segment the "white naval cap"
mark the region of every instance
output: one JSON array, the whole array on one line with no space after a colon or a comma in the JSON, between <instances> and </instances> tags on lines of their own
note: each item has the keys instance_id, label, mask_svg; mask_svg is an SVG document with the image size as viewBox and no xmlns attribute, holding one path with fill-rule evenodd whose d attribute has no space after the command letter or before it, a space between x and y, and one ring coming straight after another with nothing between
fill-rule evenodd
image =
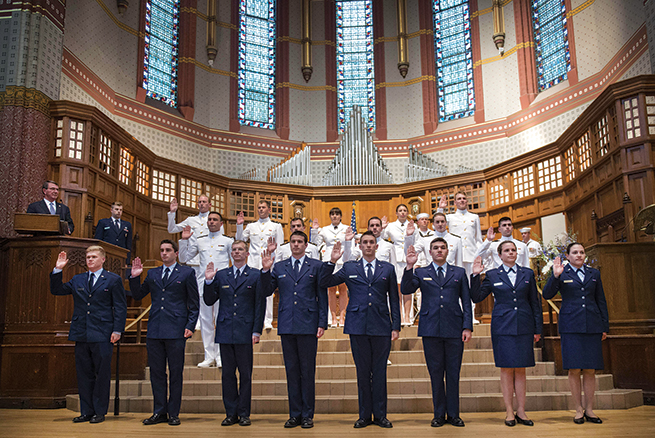
<instances>
[{"instance_id":1,"label":"white naval cap","mask_svg":"<svg viewBox=\"0 0 655 438\"><path fill-rule=\"evenodd\" d=\"M417 221L419 219L425 218L429 218L429 217L428 213L419 213L416 217Z\"/></svg>"},{"instance_id":2,"label":"white naval cap","mask_svg":"<svg viewBox=\"0 0 655 438\"><path fill-rule=\"evenodd\" d=\"M526 233L531 232L531 228L530 227L527 227L520 229L521 234L522 233Z\"/></svg>"}]
</instances>

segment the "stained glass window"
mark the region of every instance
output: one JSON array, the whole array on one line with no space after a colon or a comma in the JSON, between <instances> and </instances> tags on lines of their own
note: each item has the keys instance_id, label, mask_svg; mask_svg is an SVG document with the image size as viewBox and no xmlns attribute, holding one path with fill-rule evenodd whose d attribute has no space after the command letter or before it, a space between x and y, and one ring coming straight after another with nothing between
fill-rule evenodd
<instances>
[{"instance_id":1,"label":"stained glass window","mask_svg":"<svg viewBox=\"0 0 655 438\"><path fill-rule=\"evenodd\" d=\"M375 131L375 86L374 73L372 0L346 0L336 1L337 55L337 71L339 132L343 132L348 121L353 105L358 105L366 119L368 131Z\"/></svg>"},{"instance_id":2,"label":"stained glass window","mask_svg":"<svg viewBox=\"0 0 655 438\"><path fill-rule=\"evenodd\" d=\"M539 90L542 91L567 79L567 73L571 69L565 0L532 0L534 39Z\"/></svg>"},{"instance_id":3,"label":"stained glass window","mask_svg":"<svg viewBox=\"0 0 655 438\"><path fill-rule=\"evenodd\" d=\"M473 115L475 107L470 16L468 2L467 0L433 0L433 12L437 81L439 108L439 120L443 122Z\"/></svg>"},{"instance_id":4,"label":"stained glass window","mask_svg":"<svg viewBox=\"0 0 655 438\"><path fill-rule=\"evenodd\" d=\"M143 82L143 86L148 97L161 101L172 107L177 107L177 81L179 34L179 18L180 0L146 0L145 32L145 48Z\"/></svg>"},{"instance_id":5,"label":"stained glass window","mask_svg":"<svg viewBox=\"0 0 655 438\"><path fill-rule=\"evenodd\" d=\"M239 122L244 125L270 129L275 129L275 94L276 54L276 21L275 0L240 0L239 19L239 53L238 76L239 93L238 110Z\"/></svg>"}]
</instances>

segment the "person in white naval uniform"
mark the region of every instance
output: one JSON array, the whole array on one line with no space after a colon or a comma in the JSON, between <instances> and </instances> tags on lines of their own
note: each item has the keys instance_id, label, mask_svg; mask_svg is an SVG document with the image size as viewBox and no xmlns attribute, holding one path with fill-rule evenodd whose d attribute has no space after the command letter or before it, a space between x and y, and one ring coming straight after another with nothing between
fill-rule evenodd
<instances>
[{"instance_id":1,"label":"person in white naval uniform","mask_svg":"<svg viewBox=\"0 0 655 438\"><path fill-rule=\"evenodd\" d=\"M250 223L244 228L244 215L241 211L237 216L237 225L236 240L249 241L249 256L247 262L249 267L259 270L262 268L261 255L268 246L268 241L271 236L279 247L284 243L284 234L282 226L278 223L271 221L270 216L270 202L266 200L260 200L257 207L259 217L258 221ZM272 295L266 298L266 308L264 322L264 329L272 329L274 296Z\"/></svg>"},{"instance_id":2,"label":"person in white naval uniform","mask_svg":"<svg viewBox=\"0 0 655 438\"><path fill-rule=\"evenodd\" d=\"M319 249L322 262L329 262L334 244L339 241L344 245L346 232L349 227L341 222L342 216L342 212L339 208L335 207L329 211L331 225L319 228L319 222L316 217L312 223L311 240ZM337 327L339 324L343 326L348 300L347 288L345 282L337 286L328 288L329 315L329 323L331 327ZM343 258L338 260L334 270L335 274L343 267ZM338 322L337 320L337 291L339 292L338 297L338 306L340 314Z\"/></svg>"},{"instance_id":3,"label":"person in white naval uniform","mask_svg":"<svg viewBox=\"0 0 655 438\"><path fill-rule=\"evenodd\" d=\"M417 236L417 233L413 224L408 227L404 250L408 251L409 247L413 245L417 254L423 253L426 258L431 257L430 248L430 244L434 238L439 237L445 239L448 244L448 250L447 263L451 265L462 267L462 251L461 238L452 234L447 231L446 226L447 222L445 214L441 213L436 213L433 218L433 222L434 232L432 236L424 237Z\"/></svg>"},{"instance_id":4,"label":"person in white naval uniform","mask_svg":"<svg viewBox=\"0 0 655 438\"><path fill-rule=\"evenodd\" d=\"M276 252L275 262L279 262L288 259L292 254L289 241L279 247ZM305 232L305 227L302 218L293 218L290 222L290 235L297 231ZM305 250L305 255L310 258L320 261L318 247L309 241Z\"/></svg>"},{"instance_id":5,"label":"person in white naval uniform","mask_svg":"<svg viewBox=\"0 0 655 438\"><path fill-rule=\"evenodd\" d=\"M373 217L368 220L368 231L372 232L376 238L378 247L376 251L375 258L390 263L395 266L396 262L396 252L393 244L381 238L382 226L382 220L378 217ZM359 247L353 245L354 232L350 228L346 235L346 239L342 258L346 261L353 260L358 260L362 257L362 253Z\"/></svg>"},{"instance_id":6,"label":"person in white naval uniform","mask_svg":"<svg viewBox=\"0 0 655 438\"><path fill-rule=\"evenodd\" d=\"M462 260L464 268L470 277L472 267L477 249L482 243L480 220L478 215L468 211L468 202L466 193L460 191L455 194L455 202L456 212L452 214L446 214L446 218L448 223L448 229L450 233L460 237L462 241ZM443 194L439 204L438 213L443 213L448 206L447 197Z\"/></svg>"},{"instance_id":7,"label":"person in white naval uniform","mask_svg":"<svg viewBox=\"0 0 655 438\"><path fill-rule=\"evenodd\" d=\"M397 220L389 224L386 216L382 216L382 227L381 238L389 241L393 244L396 254L396 262L395 267L399 290L400 292L400 284L406 265L405 251L404 247L408 223L407 217L409 212L406 204L399 204L396 208L396 212ZM413 316L412 295L403 295L399 293L401 313L401 324L404 326L410 326Z\"/></svg>"},{"instance_id":8,"label":"person in white naval uniform","mask_svg":"<svg viewBox=\"0 0 655 438\"><path fill-rule=\"evenodd\" d=\"M513 238L513 224L511 218L507 217L503 217L499 219L498 228L501 234L500 240L494 242L495 234L491 226L487 233L486 239L478 249L475 256L481 256L485 268L485 272L491 269L499 268L503 263L497 251L498 245L503 241L510 240L515 243L517 250L517 255L516 264L522 267L530 268L530 264L526 245L521 241Z\"/></svg>"},{"instance_id":9,"label":"person in white naval uniform","mask_svg":"<svg viewBox=\"0 0 655 438\"><path fill-rule=\"evenodd\" d=\"M418 228L414 233L415 239L429 238L430 241L436 237L434 231L428 227L430 220L428 213L419 213L416 217L416 224ZM428 261L429 259L424 252L417 252L418 259L414 267L416 268L428 266ZM420 288L413 294L416 302L416 312L420 311L422 299L422 294Z\"/></svg>"},{"instance_id":10,"label":"person in white naval uniform","mask_svg":"<svg viewBox=\"0 0 655 438\"><path fill-rule=\"evenodd\" d=\"M525 244L528 250L528 256L530 259L538 257L542 254L543 250L539 242L535 241L536 240L531 239L531 227L526 227L521 229L520 230L521 234L523 243Z\"/></svg>"},{"instance_id":11,"label":"person in white naval uniform","mask_svg":"<svg viewBox=\"0 0 655 438\"><path fill-rule=\"evenodd\" d=\"M208 213L207 222L208 234L195 235L190 226L186 226L182 231L182 235L179 244L179 256L180 262L184 263L198 256L200 269L204 271L209 263L213 262L215 267L221 269L229 267L231 250L233 239L222 234L223 222L221 213L212 211ZM215 343L215 325L219 302L211 306L207 306L202 298L204 294L204 281L199 288L200 303L199 314L199 319L204 351L204 360L197 365L204 368L214 364L218 367L222 367L219 345Z\"/></svg>"}]
</instances>

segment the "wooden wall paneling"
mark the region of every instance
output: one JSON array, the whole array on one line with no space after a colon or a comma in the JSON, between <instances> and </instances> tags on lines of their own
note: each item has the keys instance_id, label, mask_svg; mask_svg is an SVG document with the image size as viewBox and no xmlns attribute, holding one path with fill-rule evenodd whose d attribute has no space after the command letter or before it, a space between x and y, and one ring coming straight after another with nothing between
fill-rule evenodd
<instances>
[{"instance_id":1,"label":"wooden wall paneling","mask_svg":"<svg viewBox=\"0 0 655 438\"><path fill-rule=\"evenodd\" d=\"M135 207L134 202L134 195L124 188L119 186L118 189L117 194L115 199L110 202L119 201L123 203L123 212L130 211L134 211Z\"/></svg>"},{"instance_id":2,"label":"wooden wall paneling","mask_svg":"<svg viewBox=\"0 0 655 438\"><path fill-rule=\"evenodd\" d=\"M536 198L529 201L518 204L514 204L512 207L513 218L513 222L517 223L529 220L537 216L538 213L537 200ZM515 229L517 226L515 223Z\"/></svg>"},{"instance_id":3,"label":"wooden wall paneling","mask_svg":"<svg viewBox=\"0 0 655 438\"><path fill-rule=\"evenodd\" d=\"M622 207L622 193L618 193L614 184L608 186L603 188L597 192L597 196L599 208L596 212L599 218L601 218L613 212Z\"/></svg>"},{"instance_id":4,"label":"wooden wall paneling","mask_svg":"<svg viewBox=\"0 0 655 438\"><path fill-rule=\"evenodd\" d=\"M649 163L648 152L644 144L635 146L626 148L626 170L633 170L641 168Z\"/></svg>"},{"instance_id":5,"label":"wooden wall paneling","mask_svg":"<svg viewBox=\"0 0 655 438\"><path fill-rule=\"evenodd\" d=\"M134 240L131 254L132 258L136 257L140 257L142 260L153 259L154 256L149 253L149 223L139 218L136 218L133 223L133 236Z\"/></svg>"},{"instance_id":6,"label":"wooden wall paneling","mask_svg":"<svg viewBox=\"0 0 655 438\"><path fill-rule=\"evenodd\" d=\"M613 374L614 383L617 388L641 388L646 395L655 393L655 335L611 336L605 341L604 356L610 360L606 360L606 369Z\"/></svg>"},{"instance_id":7,"label":"wooden wall paneling","mask_svg":"<svg viewBox=\"0 0 655 438\"><path fill-rule=\"evenodd\" d=\"M545 216L553 214L559 212L563 211L564 207L564 195L561 193L553 193L548 195L540 197L538 204L538 216Z\"/></svg>"},{"instance_id":8,"label":"wooden wall paneling","mask_svg":"<svg viewBox=\"0 0 655 438\"><path fill-rule=\"evenodd\" d=\"M142 195L136 195L135 200L135 210L137 215L143 219L150 220L151 216L151 203L150 199Z\"/></svg>"},{"instance_id":9,"label":"wooden wall paneling","mask_svg":"<svg viewBox=\"0 0 655 438\"><path fill-rule=\"evenodd\" d=\"M167 229L168 218L167 214L169 210L169 205L158 202L152 202L151 205L152 213L151 211L152 216L151 217L153 224L158 223L156 224L163 225Z\"/></svg>"},{"instance_id":10,"label":"wooden wall paneling","mask_svg":"<svg viewBox=\"0 0 655 438\"><path fill-rule=\"evenodd\" d=\"M166 225L163 226L152 223L150 226L150 238L148 244L148 260L160 260L159 252L160 242L165 239L175 240L174 237L169 234Z\"/></svg>"}]
</instances>

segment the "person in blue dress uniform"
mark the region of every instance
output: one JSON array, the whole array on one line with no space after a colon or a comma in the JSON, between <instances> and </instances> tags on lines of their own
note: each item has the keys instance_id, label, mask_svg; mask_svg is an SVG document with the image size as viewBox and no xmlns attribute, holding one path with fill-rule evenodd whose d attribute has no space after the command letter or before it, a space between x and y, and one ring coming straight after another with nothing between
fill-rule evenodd
<instances>
[{"instance_id":1,"label":"person in blue dress uniform","mask_svg":"<svg viewBox=\"0 0 655 438\"><path fill-rule=\"evenodd\" d=\"M562 298L558 324L561 340L563 367L568 373L571 390L576 407L575 424L581 424L586 421L599 424L603 421L593 413L593 404L595 388L595 370L604 368L602 349L602 340L606 339L609 329L608 310L599 271L583 264L586 257L584 245L572 242L567 248L568 265L563 265L559 256L554 260L553 274L549 279L543 291L544 298L551 299L559 292ZM585 398L583 407L582 396L582 386L584 387ZM582 373L582 385L579 380Z\"/></svg>"},{"instance_id":2,"label":"person in blue dress uniform","mask_svg":"<svg viewBox=\"0 0 655 438\"><path fill-rule=\"evenodd\" d=\"M533 342L540 341L543 323L542 319L541 300L537 291L534 273L531 269L522 267L516 264L517 254L516 244L510 240L500 242L497 250L502 263L499 267L488 271L481 285L480 276L484 269L481 258L477 256L472 269L470 292L472 300L476 303L483 301L489 294L494 293L494 304L491 323L491 332L495 365L501 369L501 387L506 410L505 425L514 426L518 423L533 427L533 422L527 418L525 411L526 393L526 368L535 366ZM517 411L513 412L513 397L516 393Z\"/></svg>"}]
</instances>

